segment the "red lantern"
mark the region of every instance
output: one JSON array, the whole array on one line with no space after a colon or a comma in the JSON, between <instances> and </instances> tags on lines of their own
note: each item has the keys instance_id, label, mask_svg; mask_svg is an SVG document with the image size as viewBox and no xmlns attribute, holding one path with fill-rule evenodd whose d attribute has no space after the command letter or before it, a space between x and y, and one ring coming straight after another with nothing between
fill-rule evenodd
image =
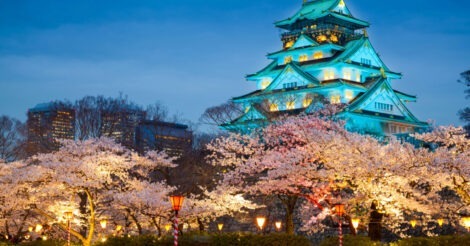
<instances>
[{"instance_id":1,"label":"red lantern","mask_svg":"<svg viewBox=\"0 0 470 246\"><path fill-rule=\"evenodd\" d=\"M173 210L175 211L179 211L182 207L183 202L184 198L183 196L178 196L174 195L176 196L170 196L170 200L172 205Z\"/></svg>"},{"instance_id":2,"label":"red lantern","mask_svg":"<svg viewBox=\"0 0 470 246\"><path fill-rule=\"evenodd\" d=\"M334 205L335 209L335 213L339 216L342 217L345 213L345 211L344 204L336 204Z\"/></svg>"}]
</instances>

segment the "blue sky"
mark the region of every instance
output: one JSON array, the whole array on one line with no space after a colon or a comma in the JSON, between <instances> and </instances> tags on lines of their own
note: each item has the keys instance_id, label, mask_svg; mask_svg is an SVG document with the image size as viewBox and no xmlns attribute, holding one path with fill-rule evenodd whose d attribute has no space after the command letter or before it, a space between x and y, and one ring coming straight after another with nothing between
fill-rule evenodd
<instances>
[{"instance_id":1,"label":"blue sky","mask_svg":"<svg viewBox=\"0 0 470 246\"><path fill-rule=\"evenodd\" d=\"M280 49L279 31L273 26L273 22L291 16L301 5L302 0L182 0L174 1L152 0L86 0L74 1L52 0L0 0L0 115L4 114L25 120L27 109L41 102L66 99L73 101L86 95L118 96L120 91L132 100L144 106L159 101L168 107L171 114L178 114L195 123L206 108L223 103L232 97L242 95L255 90L255 85L245 81L244 76L259 70L269 63L265 55ZM372 1L360 0L345 0L355 17L370 21L369 37L386 64L393 70L403 73L404 78L393 83L394 88L418 96L418 102L409 105L411 109L423 122L431 118L438 124L451 124L460 125L456 112L470 103L464 99L464 87L456 82L460 72L470 69L470 0L427 1L421 0Z\"/></svg>"}]
</instances>

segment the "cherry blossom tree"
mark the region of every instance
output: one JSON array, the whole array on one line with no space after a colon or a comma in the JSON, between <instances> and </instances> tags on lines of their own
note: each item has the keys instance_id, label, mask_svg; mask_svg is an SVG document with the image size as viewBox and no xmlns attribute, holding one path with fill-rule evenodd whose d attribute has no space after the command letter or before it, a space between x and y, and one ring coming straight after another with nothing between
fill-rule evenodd
<instances>
[{"instance_id":1,"label":"cherry blossom tree","mask_svg":"<svg viewBox=\"0 0 470 246\"><path fill-rule=\"evenodd\" d=\"M402 221L413 211L429 214L435 213L438 208L430 200L437 198L436 190L427 191L426 186L430 181L425 174L425 163L429 156L428 151L395 141L386 144L372 137L347 132L341 122L336 122L324 117L310 116L288 117L249 135L232 135L217 140L211 144L210 148L213 152L212 159L214 164L225 167L222 183L239 188L239 192L247 192L251 194L276 195L284 203L286 214L286 230L289 234L294 232L293 218L294 210L300 205L298 200L307 201L313 212L303 219L305 227L311 230L321 230L324 226L323 220L330 218L335 203L345 203L349 215L359 216L358 210L366 210L373 200L379 200L382 208L389 216L390 228L398 232ZM413 172L409 172L406 167L413 168ZM363 212L362 216L366 216L368 212Z\"/></svg>"},{"instance_id":2,"label":"cherry blossom tree","mask_svg":"<svg viewBox=\"0 0 470 246\"><path fill-rule=\"evenodd\" d=\"M22 203L16 208L17 210L26 209L41 217L44 223L52 224L64 230L68 229L63 215L65 211L73 211L75 220L71 223L75 225L70 232L84 245L91 245L95 232L96 221L110 212L109 202L116 199L114 191L141 189L146 183L131 182L137 177L143 177L152 170L159 167L173 167L172 159L161 153L153 152L146 156L140 156L115 143L111 140L102 138L76 142L72 141L64 141L63 146L59 151L47 154L41 154L15 168L9 169L2 178L2 186L9 183L17 190L22 191ZM79 206L80 199L79 194L85 194L87 213L80 213ZM83 236L80 232L83 226L88 232ZM2 187L3 196L8 196L7 191ZM173 189L163 185L162 189Z\"/></svg>"}]
</instances>

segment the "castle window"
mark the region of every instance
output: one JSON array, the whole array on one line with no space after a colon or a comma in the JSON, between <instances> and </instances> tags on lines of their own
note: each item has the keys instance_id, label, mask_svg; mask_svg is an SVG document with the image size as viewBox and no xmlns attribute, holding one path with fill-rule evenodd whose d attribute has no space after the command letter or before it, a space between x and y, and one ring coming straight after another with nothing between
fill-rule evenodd
<instances>
[{"instance_id":1,"label":"castle window","mask_svg":"<svg viewBox=\"0 0 470 246\"><path fill-rule=\"evenodd\" d=\"M273 112L279 111L279 109L278 104L274 103L270 104L270 111Z\"/></svg>"},{"instance_id":2,"label":"castle window","mask_svg":"<svg viewBox=\"0 0 470 246\"><path fill-rule=\"evenodd\" d=\"M295 109L295 101L288 101L286 104L286 109L290 110Z\"/></svg>"},{"instance_id":3,"label":"castle window","mask_svg":"<svg viewBox=\"0 0 470 246\"><path fill-rule=\"evenodd\" d=\"M333 95L332 97L331 95L330 102L332 104L337 104L341 103L341 96L339 95Z\"/></svg>"},{"instance_id":4,"label":"castle window","mask_svg":"<svg viewBox=\"0 0 470 246\"><path fill-rule=\"evenodd\" d=\"M362 58L361 59L361 64L367 65L370 66L371 64L371 60L370 59Z\"/></svg>"},{"instance_id":5,"label":"castle window","mask_svg":"<svg viewBox=\"0 0 470 246\"><path fill-rule=\"evenodd\" d=\"M262 89L266 89L271 83L272 82L268 79L263 79L262 84L261 82L261 87Z\"/></svg>"},{"instance_id":6,"label":"castle window","mask_svg":"<svg viewBox=\"0 0 470 246\"><path fill-rule=\"evenodd\" d=\"M347 80L351 80L351 71L349 70L345 70L343 76L343 78Z\"/></svg>"},{"instance_id":7,"label":"castle window","mask_svg":"<svg viewBox=\"0 0 470 246\"><path fill-rule=\"evenodd\" d=\"M292 62L292 56L286 56L284 59L284 64L288 64L288 63Z\"/></svg>"},{"instance_id":8,"label":"castle window","mask_svg":"<svg viewBox=\"0 0 470 246\"><path fill-rule=\"evenodd\" d=\"M326 80L330 80L334 79L335 75L333 70L331 69L326 69L324 72L324 79Z\"/></svg>"},{"instance_id":9,"label":"castle window","mask_svg":"<svg viewBox=\"0 0 470 246\"><path fill-rule=\"evenodd\" d=\"M353 91L349 90L346 90L345 93L345 98L348 100L352 100L353 98Z\"/></svg>"},{"instance_id":10,"label":"castle window","mask_svg":"<svg viewBox=\"0 0 470 246\"><path fill-rule=\"evenodd\" d=\"M294 40L289 40L291 41L287 41L284 46L285 49L291 48L294 44Z\"/></svg>"},{"instance_id":11,"label":"castle window","mask_svg":"<svg viewBox=\"0 0 470 246\"><path fill-rule=\"evenodd\" d=\"M361 76L360 72L356 72L356 76L355 80L358 82L361 82Z\"/></svg>"},{"instance_id":12,"label":"castle window","mask_svg":"<svg viewBox=\"0 0 470 246\"><path fill-rule=\"evenodd\" d=\"M297 87L297 82L292 82L290 83L284 83L283 86L284 89L288 89Z\"/></svg>"},{"instance_id":13,"label":"castle window","mask_svg":"<svg viewBox=\"0 0 470 246\"><path fill-rule=\"evenodd\" d=\"M323 42L327 41L327 37L326 36L322 34L322 35L317 36L317 41L319 42Z\"/></svg>"},{"instance_id":14,"label":"castle window","mask_svg":"<svg viewBox=\"0 0 470 246\"><path fill-rule=\"evenodd\" d=\"M375 109L382 111L388 111L390 112L394 110L394 106L390 104L375 102Z\"/></svg>"},{"instance_id":15,"label":"castle window","mask_svg":"<svg viewBox=\"0 0 470 246\"><path fill-rule=\"evenodd\" d=\"M303 101L302 105L306 108L306 107L310 106L313 100L312 98L308 97L306 97Z\"/></svg>"},{"instance_id":16,"label":"castle window","mask_svg":"<svg viewBox=\"0 0 470 246\"><path fill-rule=\"evenodd\" d=\"M319 51L320 52L315 52L313 56L314 59L322 59L323 57L323 52Z\"/></svg>"},{"instance_id":17,"label":"castle window","mask_svg":"<svg viewBox=\"0 0 470 246\"><path fill-rule=\"evenodd\" d=\"M304 62L308 60L308 55L304 54L302 55L300 55L299 58L299 62Z\"/></svg>"}]
</instances>

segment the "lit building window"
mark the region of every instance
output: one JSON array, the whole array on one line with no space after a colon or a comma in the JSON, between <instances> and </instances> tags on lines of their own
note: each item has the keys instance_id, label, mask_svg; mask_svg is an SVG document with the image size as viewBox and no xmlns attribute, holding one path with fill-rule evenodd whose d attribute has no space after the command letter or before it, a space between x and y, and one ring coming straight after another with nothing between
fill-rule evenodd
<instances>
[{"instance_id":1,"label":"lit building window","mask_svg":"<svg viewBox=\"0 0 470 246\"><path fill-rule=\"evenodd\" d=\"M299 58L299 62L304 62L308 60L308 55L304 54L302 55L300 55Z\"/></svg>"},{"instance_id":2,"label":"lit building window","mask_svg":"<svg viewBox=\"0 0 470 246\"><path fill-rule=\"evenodd\" d=\"M322 35L317 36L317 41L320 42L324 42L328 39L327 38L326 36L322 34Z\"/></svg>"},{"instance_id":3,"label":"lit building window","mask_svg":"<svg viewBox=\"0 0 470 246\"><path fill-rule=\"evenodd\" d=\"M291 48L294 44L294 40L289 40L291 41L286 42L284 47L287 49L287 48Z\"/></svg>"},{"instance_id":4,"label":"lit building window","mask_svg":"<svg viewBox=\"0 0 470 246\"><path fill-rule=\"evenodd\" d=\"M261 83L261 87L262 89L266 89L271 83L272 82L268 79L263 79Z\"/></svg>"},{"instance_id":5,"label":"lit building window","mask_svg":"<svg viewBox=\"0 0 470 246\"><path fill-rule=\"evenodd\" d=\"M338 41L338 37L335 35L331 35L330 38L331 41L335 43L339 42Z\"/></svg>"},{"instance_id":6,"label":"lit building window","mask_svg":"<svg viewBox=\"0 0 470 246\"><path fill-rule=\"evenodd\" d=\"M322 59L323 57L323 52L319 51L320 52L315 52L313 57L315 58L313 59Z\"/></svg>"},{"instance_id":7,"label":"lit building window","mask_svg":"<svg viewBox=\"0 0 470 246\"><path fill-rule=\"evenodd\" d=\"M326 80L330 80L334 79L335 75L333 70L331 69L326 69L324 72L324 79Z\"/></svg>"},{"instance_id":8,"label":"lit building window","mask_svg":"<svg viewBox=\"0 0 470 246\"><path fill-rule=\"evenodd\" d=\"M351 80L351 71L349 70L345 70L343 76L344 79L347 80Z\"/></svg>"},{"instance_id":9,"label":"lit building window","mask_svg":"<svg viewBox=\"0 0 470 246\"><path fill-rule=\"evenodd\" d=\"M345 93L345 98L348 100L352 100L353 98L353 91L349 90L346 90Z\"/></svg>"},{"instance_id":10,"label":"lit building window","mask_svg":"<svg viewBox=\"0 0 470 246\"><path fill-rule=\"evenodd\" d=\"M341 96L339 95L335 95L331 96L330 100L331 104L337 104L341 103Z\"/></svg>"},{"instance_id":11,"label":"lit building window","mask_svg":"<svg viewBox=\"0 0 470 246\"><path fill-rule=\"evenodd\" d=\"M361 76L360 72L356 72L356 76L355 80L358 82L361 82Z\"/></svg>"},{"instance_id":12,"label":"lit building window","mask_svg":"<svg viewBox=\"0 0 470 246\"><path fill-rule=\"evenodd\" d=\"M286 109L290 110L295 109L295 101L288 101L286 104Z\"/></svg>"},{"instance_id":13,"label":"lit building window","mask_svg":"<svg viewBox=\"0 0 470 246\"><path fill-rule=\"evenodd\" d=\"M286 56L284 59L284 64L288 64L288 63L292 62L292 56Z\"/></svg>"},{"instance_id":14,"label":"lit building window","mask_svg":"<svg viewBox=\"0 0 470 246\"><path fill-rule=\"evenodd\" d=\"M279 108L277 104L276 103L272 103L271 105L270 103L270 111L273 112L279 111Z\"/></svg>"},{"instance_id":15,"label":"lit building window","mask_svg":"<svg viewBox=\"0 0 470 246\"><path fill-rule=\"evenodd\" d=\"M307 97L303 100L303 104L302 102L304 108L305 108L311 105L311 104L313 100L312 98L308 97Z\"/></svg>"}]
</instances>

